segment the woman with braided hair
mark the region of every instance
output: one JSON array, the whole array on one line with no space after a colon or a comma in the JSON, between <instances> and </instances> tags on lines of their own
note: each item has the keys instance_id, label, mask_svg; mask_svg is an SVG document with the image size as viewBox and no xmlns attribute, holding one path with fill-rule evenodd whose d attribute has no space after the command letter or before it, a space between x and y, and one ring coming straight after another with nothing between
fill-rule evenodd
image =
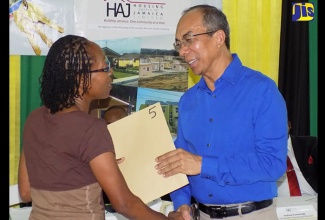
<instances>
[{"instance_id":1,"label":"woman with braided hair","mask_svg":"<svg viewBox=\"0 0 325 220\"><path fill-rule=\"evenodd\" d=\"M173 212L167 217L163 214L152 210L130 191L124 178L119 169L115 155L113 142L104 119L94 117L88 114L89 107L92 100L97 99L104 99L108 97L112 86L112 72L109 62L99 46L83 37L72 35L67 35L57 40L51 47L47 55L40 80L41 90L40 95L43 105L30 113L24 126L23 137L23 147L20 158L18 183L20 195L24 203L32 201L32 210L29 219L64 220L105 220L105 212L102 193L103 189L116 211L129 219L154 220L163 220L170 219L174 220L183 219L180 213Z\"/></svg>"}]
</instances>

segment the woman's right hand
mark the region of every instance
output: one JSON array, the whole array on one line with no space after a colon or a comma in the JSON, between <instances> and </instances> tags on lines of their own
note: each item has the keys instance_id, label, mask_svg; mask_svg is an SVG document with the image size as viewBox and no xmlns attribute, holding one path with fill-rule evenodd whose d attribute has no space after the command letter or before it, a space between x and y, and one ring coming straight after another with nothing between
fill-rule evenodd
<instances>
[{"instance_id":1,"label":"woman's right hand","mask_svg":"<svg viewBox=\"0 0 325 220\"><path fill-rule=\"evenodd\" d=\"M183 205L179 207L177 211L173 211L169 212L168 217L169 218L177 220L193 220L193 219L191 215L191 208L187 205Z\"/></svg>"}]
</instances>

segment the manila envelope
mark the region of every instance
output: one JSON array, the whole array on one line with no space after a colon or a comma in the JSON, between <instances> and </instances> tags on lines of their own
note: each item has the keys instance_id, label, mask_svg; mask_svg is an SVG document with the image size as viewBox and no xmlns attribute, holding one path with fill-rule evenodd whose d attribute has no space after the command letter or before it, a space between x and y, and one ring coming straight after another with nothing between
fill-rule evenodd
<instances>
[{"instance_id":1,"label":"manila envelope","mask_svg":"<svg viewBox=\"0 0 325 220\"><path fill-rule=\"evenodd\" d=\"M155 158L160 155L172 150L175 149L175 146L162 110L160 103L158 102L128 116L108 125L107 127L112 137L115 148L116 158L125 157L125 160L118 165L131 191L142 200L146 204L189 183L186 174L179 174L165 178L161 174L160 176L154 166L156 165Z\"/></svg>"}]
</instances>

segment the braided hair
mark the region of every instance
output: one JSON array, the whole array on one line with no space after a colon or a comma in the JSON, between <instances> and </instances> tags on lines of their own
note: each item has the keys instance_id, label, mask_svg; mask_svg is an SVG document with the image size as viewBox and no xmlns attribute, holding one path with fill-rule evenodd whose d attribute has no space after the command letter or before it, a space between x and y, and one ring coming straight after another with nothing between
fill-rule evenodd
<instances>
[{"instance_id":1,"label":"braided hair","mask_svg":"<svg viewBox=\"0 0 325 220\"><path fill-rule=\"evenodd\" d=\"M39 79L41 86L41 90L40 95L43 105L50 109L50 113L53 114L59 111L72 106L75 105L75 99L83 95L88 93L88 88L90 84L91 76L90 70L92 58L90 54L87 51L87 47L90 42L84 37L72 35L67 35L62 37L53 43L47 55L43 69L42 74ZM81 95L79 89L81 82L83 87Z\"/></svg>"}]
</instances>

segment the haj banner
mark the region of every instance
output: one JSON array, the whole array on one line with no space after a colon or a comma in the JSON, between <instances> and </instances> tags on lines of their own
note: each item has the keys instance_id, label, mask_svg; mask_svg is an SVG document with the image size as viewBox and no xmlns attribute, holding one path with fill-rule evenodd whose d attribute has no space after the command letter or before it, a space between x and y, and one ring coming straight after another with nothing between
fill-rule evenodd
<instances>
[{"instance_id":1,"label":"haj banner","mask_svg":"<svg viewBox=\"0 0 325 220\"><path fill-rule=\"evenodd\" d=\"M79 0L75 7L76 22L75 33L79 35L83 35L92 40L98 40L118 38L126 38L144 36L175 34L177 23L184 9L194 5L205 3L220 7L221 5L221 0L209 0L211 1L196 0L192 1L188 0L148 0L144 1L138 0L119 0L99 1Z\"/></svg>"},{"instance_id":2,"label":"haj banner","mask_svg":"<svg viewBox=\"0 0 325 220\"><path fill-rule=\"evenodd\" d=\"M46 55L53 42L64 35L73 34L83 36L93 41L110 39L160 35L175 34L176 26L183 10L191 6L204 3L213 5L221 8L221 4L222 0L211 0L207 1L201 0L148 0L144 1L122 0L58 0L54 1L48 0L10 0L9 5L9 17L10 55Z\"/></svg>"}]
</instances>

